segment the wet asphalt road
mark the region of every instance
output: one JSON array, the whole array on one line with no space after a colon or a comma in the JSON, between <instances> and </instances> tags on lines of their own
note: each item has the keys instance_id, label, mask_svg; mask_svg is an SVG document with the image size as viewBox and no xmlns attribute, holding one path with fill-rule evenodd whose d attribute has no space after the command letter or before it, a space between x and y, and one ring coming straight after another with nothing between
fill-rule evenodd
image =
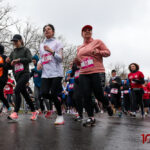
<instances>
[{"instance_id":1,"label":"wet asphalt road","mask_svg":"<svg viewBox=\"0 0 150 150\"><path fill-rule=\"evenodd\" d=\"M61 126L56 126L53 124L55 120L55 115L52 116L52 118L47 120L43 118L40 118L36 121L29 121L30 115L20 115L20 120L16 123L8 123L6 116L0 117L0 150L150 150L150 144L147 143L145 144L142 143L142 138L141 134L150 134L150 117L143 120L140 118L135 118L137 119L125 117L121 118L115 117L108 117L107 114L101 115L101 114L96 115L97 123L95 127L83 127L81 123L77 122L74 122L72 115L65 115L65 125Z\"/></svg>"}]
</instances>

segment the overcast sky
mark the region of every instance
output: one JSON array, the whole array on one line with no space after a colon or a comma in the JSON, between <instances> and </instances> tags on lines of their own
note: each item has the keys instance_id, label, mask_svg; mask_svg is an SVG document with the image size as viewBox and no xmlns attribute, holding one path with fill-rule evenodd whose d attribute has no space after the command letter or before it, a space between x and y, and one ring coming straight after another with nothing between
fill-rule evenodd
<instances>
[{"instance_id":1,"label":"overcast sky","mask_svg":"<svg viewBox=\"0 0 150 150\"><path fill-rule=\"evenodd\" d=\"M135 62L140 65L140 70L144 72L145 76L150 76L150 38L150 0L22 0L5 0L5 2L9 2L11 6L15 6L14 12L12 17L25 21L30 20L34 24L40 27L42 33L42 28L45 24L50 23L54 25L56 29L56 34L63 35L68 43L76 45L80 45L82 43L81 30L82 26L88 24L93 25L93 37L96 39L101 39L107 46L111 52L111 56L103 61L107 70L110 64L123 63L128 66L130 63Z\"/></svg>"}]
</instances>

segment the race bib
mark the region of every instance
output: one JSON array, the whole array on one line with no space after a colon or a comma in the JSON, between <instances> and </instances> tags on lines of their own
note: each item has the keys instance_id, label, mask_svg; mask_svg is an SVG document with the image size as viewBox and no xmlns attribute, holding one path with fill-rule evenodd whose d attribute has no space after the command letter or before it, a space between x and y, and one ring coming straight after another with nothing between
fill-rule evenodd
<instances>
[{"instance_id":1,"label":"race bib","mask_svg":"<svg viewBox=\"0 0 150 150\"><path fill-rule=\"evenodd\" d=\"M45 53L42 57L42 64L46 64L50 62L52 59L52 54L50 53L46 54Z\"/></svg>"},{"instance_id":2,"label":"race bib","mask_svg":"<svg viewBox=\"0 0 150 150\"><path fill-rule=\"evenodd\" d=\"M75 73L75 79L79 78L80 72L80 70L77 70Z\"/></svg>"},{"instance_id":3,"label":"race bib","mask_svg":"<svg viewBox=\"0 0 150 150\"><path fill-rule=\"evenodd\" d=\"M111 91L112 94L118 94L118 89L114 88L112 88Z\"/></svg>"},{"instance_id":4,"label":"race bib","mask_svg":"<svg viewBox=\"0 0 150 150\"><path fill-rule=\"evenodd\" d=\"M7 91L9 91L11 89L8 87L4 89Z\"/></svg>"},{"instance_id":5,"label":"race bib","mask_svg":"<svg viewBox=\"0 0 150 150\"><path fill-rule=\"evenodd\" d=\"M124 94L128 94L130 92L128 90L124 90Z\"/></svg>"},{"instance_id":6,"label":"race bib","mask_svg":"<svg viewBox=\"0 0 150 150\"><path fill-rule=\"evenodd\" d=\"M19 72L24 70L24 67L22 63L18 63L16 64L15 65L15 73Z\"/></svg>"},{"instance_id":7,"label":"race bib","mask_svg":"<svg viewBox=\"0 0 150 150\"><path fill-rule=\"evenodd\" d=\"M74 85L75 84L69 84L69 89L73 89Z\"/></svg>"},{"instance_id":8,"label":"race bib","mask_svg":"<svg viewBox=\"0 0 150 150\"><path fill-rule=\"evenodd\" d=\"M91 58L85 58L81 63L81 68L84 69L91 67L95 66L94 65L93 59Z\"/></svg>"},{"instance_id":9,"label":"race bib","mask_svg":"<svg viewBox=\"0 0 150 150\"><path fill-rule=\"evenodd\" d=\"M34 73L34 76L35 78L38 77L38 73Z\"/></svg>"}]
</instances>

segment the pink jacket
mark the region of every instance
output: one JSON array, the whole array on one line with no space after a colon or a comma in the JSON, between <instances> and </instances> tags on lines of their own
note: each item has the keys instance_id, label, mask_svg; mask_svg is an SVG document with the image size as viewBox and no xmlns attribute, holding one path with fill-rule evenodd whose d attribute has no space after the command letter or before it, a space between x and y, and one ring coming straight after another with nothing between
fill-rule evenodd
<instances>
[{"instance_id":1,"label":"pink jacket","mask_svg":"<svg viewBox=\"0 0 150 150\"><path fill-rule=\"evenodd\" d=\"M87 74L100 73L104 73L105 71L105 69L103 65L103 57L107 57L110 56L110 52L109 50L101 40L95 40L91 38L88 42L89 43L85 43L84 41L83 45L79 46L77 50L77 56L80 60L81 61L81 66L83 65L82 61L83 62L85 63L83 64L88 64L85 61L85 60L90 59L90 66L89 64L85 67L81 67L80 73L81 74ZM92 65L91 63L92 61Z\"/></svg>"}]
</instances>

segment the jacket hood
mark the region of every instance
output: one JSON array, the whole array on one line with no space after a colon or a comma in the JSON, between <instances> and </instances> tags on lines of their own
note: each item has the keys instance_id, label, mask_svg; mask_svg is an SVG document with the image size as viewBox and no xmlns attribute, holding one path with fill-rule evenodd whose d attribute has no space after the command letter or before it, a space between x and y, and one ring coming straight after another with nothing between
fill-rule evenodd
<instances>
[{"instance_id":1,"label":"jacket hood","mask_svg":"<svg viewBox=\"0 0 150 150\"><path fill-rule=\"evenodd\" d=\"M35 54L32 58L33 61L33 59L37 61L35 62L38 63L39 59L40 58L36 55Z\"/></svg>"}]
</instances>

